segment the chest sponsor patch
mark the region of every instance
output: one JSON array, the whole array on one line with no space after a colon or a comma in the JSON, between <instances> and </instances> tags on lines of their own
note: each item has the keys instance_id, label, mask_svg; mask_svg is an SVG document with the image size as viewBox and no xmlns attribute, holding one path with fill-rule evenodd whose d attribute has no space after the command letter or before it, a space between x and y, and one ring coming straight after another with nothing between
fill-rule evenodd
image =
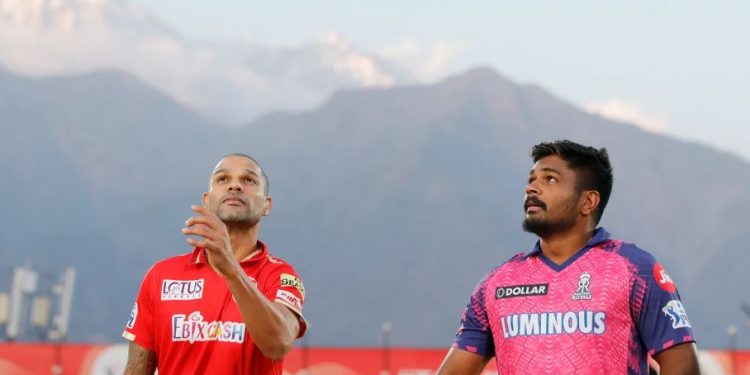
<instances>
[{"instance_id":1,"label":"chest sponsor patch","mask_svg":"<svg viewBox=\"0 0 750 375\"><path fill-rule=\"evenodd\" d=\"M496 288L495 299L501 299L515 297L521 297L538 296L547 295L548 289L549 284L529 284L527 285L501 286Z\"/></svg>"},{"instance_id":2,"label":"chest sponsor patch","mask_svg":"<svg viewBox=\"0 0 750 375\"><path fill-rule=\"evenodd\" d=\"M583 310L581 311L551 312L539 313L516 314L505 316L501 316L500 320L504 338L513 338L519 336L524 336L576 334L576 333L600 335L604 334L606 330L606 313L602 311L595 311Z\"/></svg>"},{"instance_id":3,"label":"chest sponsor patch","mask_svg":"<svg viewBox=\"0 0 750 375\"><path fill-rule=\"evenodd\" d=\"M283 287L288 286L296 288L301 294L304 299L305 296L305 291L304 287L302 283L298 278L293 275L285 273L282 273L280 277L281 277L281 286Z\"/></svg>"},{"instance_id":4,"label":"chest sponsor patch","mask_svg":"<svg viewBox=\"0 0 750 375\"><path fill-rule=\"evenodd\" d=\"M187 341L191 343L205 341L214 341L240 343L244 342L245 330L245 323L218 321L205 321L199 310L187 315L183 314L176 314L172 316L172 341Z\"/></svg>"},{"instance_id":5,"label":"chest sponsor patch","mask_svg":"<svg viewBox=\"0 0 750 375\"><path fill-rule=\"evenodd\" d=\"M161 301L176 300L190 300L201 299L204 288L204 279L192 280L176 280L164 279L162 283L161 294Z\"/></svg>"}]
</instances>

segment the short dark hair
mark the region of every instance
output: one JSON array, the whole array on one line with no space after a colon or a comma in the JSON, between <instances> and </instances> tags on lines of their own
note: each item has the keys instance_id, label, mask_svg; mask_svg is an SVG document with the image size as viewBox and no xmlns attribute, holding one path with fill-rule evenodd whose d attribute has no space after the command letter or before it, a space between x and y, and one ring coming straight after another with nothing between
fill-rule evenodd
<instances>
[{"instance_id":1,"label":"short dark hair","mask_svg":"<svg viewBox=\"0 0 750 375\"><path fill-rule=\"evenodd\" d=\"M236 152L225 155L222 159L229 157L237 156L240 157L244 157L254 162L259 168L261 172L261 176L264 182L264 194L267 196L269 193L270 187L268 178L261 164L254 158L248 155L243 153Z\"/></svg>"},{"instance_id":2,"label":"short dark hair","mask_svg":"<svg viewBox=\"0 0 750 375\"><path fill-rule=\"evenodd\" d=\"M585 190L594 190L600 193L600 202L594 217L596 226L599 222L610 197L613 184L613 170L611 166L607 150L605 148L597 149L593 147L583 145L567 140L559 140L552 142L544 142L533 146L531 153L534 162L551 155L557 155L566 161L568 167L576 172L577 179L576 188L579 193Z\"/></svg>"}]
</instances>

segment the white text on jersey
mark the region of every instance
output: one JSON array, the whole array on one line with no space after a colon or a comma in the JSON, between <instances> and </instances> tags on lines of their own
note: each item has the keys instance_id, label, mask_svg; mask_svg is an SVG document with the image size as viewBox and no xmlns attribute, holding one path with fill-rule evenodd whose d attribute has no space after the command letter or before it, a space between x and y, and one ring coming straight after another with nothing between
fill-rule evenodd
<instances>
[{"instance_id":1,"label":"white text on jersey","mask_svg":"<svg viewBox=\"0 0 750 375\"><path fill-rule=\"evenodd\" d=\"M501 317L501 322L504 338L512 338L518 336L551 335L580 333L587 334L595 334L600 335L604 333L606 329L605 324L606 312L583 311L553 312L522 314L515 314Z\"/></svg>"}]
</instances>

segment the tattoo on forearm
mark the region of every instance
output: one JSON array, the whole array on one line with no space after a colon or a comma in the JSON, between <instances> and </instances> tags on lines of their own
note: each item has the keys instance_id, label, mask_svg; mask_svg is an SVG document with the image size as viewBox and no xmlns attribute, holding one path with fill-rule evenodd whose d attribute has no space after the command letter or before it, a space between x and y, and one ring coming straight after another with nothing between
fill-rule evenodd
<instances>
[{"instance_id":1,"label":"tattoo on forearm","mask_svg":"<svg viewBox=\"0 0 750 375\"><path fill-rule=\"evenodd\" d=\"M128 351L128 360L124 375L153 375L156 368L156 358L155 353L140 346L134 343L130 343Z\"/></svg>"}]
</instances>

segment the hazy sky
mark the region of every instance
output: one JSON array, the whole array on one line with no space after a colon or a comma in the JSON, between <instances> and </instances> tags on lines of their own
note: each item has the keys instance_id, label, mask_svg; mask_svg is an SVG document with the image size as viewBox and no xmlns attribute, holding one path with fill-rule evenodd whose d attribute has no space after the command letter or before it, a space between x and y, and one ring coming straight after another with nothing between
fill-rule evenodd
<instances>
[{"instance_id":1,"label":"hazy sky","mask_svg":"<svg viewBox=\"0 0 750 375\"><path fill-rule=\"evenodd\" d=\"M312 41L327 33L334 33L349 40L360 51L399 55L425 72L424 79L434 79L477 65L489 65L517 82L539 84L582 107L640 121L644 126L685 139L702 141L750 160L750 68L750 1L456 1L452 2L379 0L375 1L332 0L305 2L300 1L192 0L134 0L188 37L207 39L237 39L281 46L293 46Z\"/></svg>"}]
</instances>

